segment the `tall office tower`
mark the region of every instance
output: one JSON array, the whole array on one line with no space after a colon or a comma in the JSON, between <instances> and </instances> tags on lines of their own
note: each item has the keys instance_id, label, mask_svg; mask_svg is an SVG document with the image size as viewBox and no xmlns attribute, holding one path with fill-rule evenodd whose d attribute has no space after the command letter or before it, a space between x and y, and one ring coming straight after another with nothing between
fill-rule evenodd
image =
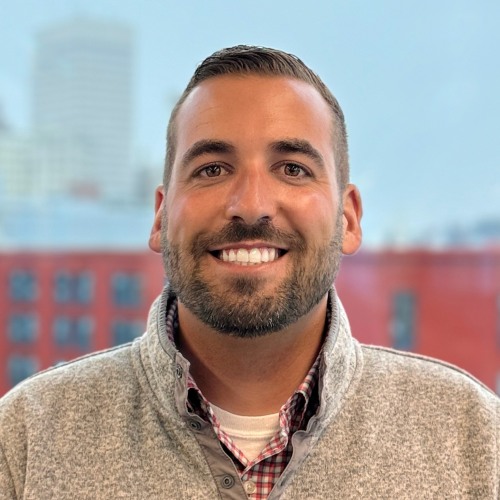
<instances>
[{"instance_id":1,"label":"tall office tower","mask_svg":"<svg viewBox=\"0 0 500 500\"><path fill-rule=\"evenodd\" d=\"M2 224L5 220L4 214L8 212L10 208L7 205L14 200L22 198L32 193L30 171L31 147L29 139L14 131L9 125L3 113L2 107L0 102L0 235L2 230ZM0 247L4 244L0 236Z\"/></svg>"},{"instance_id":2,"label":"tall office tower","mask_svg":"<svg viewBox=\"0 0 500 500\"><path fill-rule=\"evenodd\" d=\"M126 200L132 190L131 153L132 131L133 44L132 33L129 27L112 22L76 18L47 28L38 35L34 64L34 89L33 114L34 136L37 143L39 173L42 180L40 189L44 194L73 193L113 200Z\"/></svg>"}]
</instances>

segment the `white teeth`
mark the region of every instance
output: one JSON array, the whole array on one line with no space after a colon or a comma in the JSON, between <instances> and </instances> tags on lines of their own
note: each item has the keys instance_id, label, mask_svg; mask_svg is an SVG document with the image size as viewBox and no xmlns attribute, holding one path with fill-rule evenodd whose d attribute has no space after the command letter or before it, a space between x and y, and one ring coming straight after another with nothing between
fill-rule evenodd
<instances>
[{"instance_id":1,"label":"white teeth","mask_svg":"<svg viewBox=\"0 0 500 500\"><path fill-rule=\"evenodd\" d=\"M249 254L248 250L239 248L241 249L239 249L237 250L236 259L238 262L245 263L249 261Z\"/></svg>"},{"instance_id":2,"label":"white teeth","mask_svg":"<svg viewBox=\"0 0 500 500\"><path fill-rule=\"evenodd\" d=\"M244 248L230 249L225 249L220 252L220 258L225 262L229 262L236 263L240 265L253 265L275 261L279 256L278 251L274 248L265 248L252 248L248 250Z\"/></svg>"},{"instance_id":3,"label":"white teeth","mask_svg":"<svg viewBox=\"0 0 500 500\"><path fill-rule=\"evenodd\" d=\"M250 250L249 255L249 262L252 263L260 263L261 261L261 253L259 249L255 248L254 248Z\"/></svg>"}]
</instances>

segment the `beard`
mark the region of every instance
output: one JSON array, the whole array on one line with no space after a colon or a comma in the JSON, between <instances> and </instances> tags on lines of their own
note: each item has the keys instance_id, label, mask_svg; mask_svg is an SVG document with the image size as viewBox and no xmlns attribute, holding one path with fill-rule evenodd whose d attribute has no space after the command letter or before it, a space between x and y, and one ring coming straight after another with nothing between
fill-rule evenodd
<instances>
[{"instance_id":1,"label":"beard","mask_svg":"<svg viewBox=\"0 0 500 500\"><path fill-rule=\"evenodd\" d=\"M238 220L232 221L219 232L211 235L198 235L186 252L177 245L167 241L168 220L164 217L162 240L164 268L171 287L181 303L203 323L221 333L242 338L253 338L279 331L294 323L313 309L329 291L337 275L342 255L342 211L340 206L334 234L330 241L315 247L308 247L302 235L284 232L275 227L270 221L264 220L251 226ZM268 278L246 276L227 280L223 283L212 284L202 275L201 260L207 257L208 249L223 244L240 242L246 240L256 240L279 242L287 247L290 259L290 271L270 294L262 291Z\"/></svg>"}]
</instances>

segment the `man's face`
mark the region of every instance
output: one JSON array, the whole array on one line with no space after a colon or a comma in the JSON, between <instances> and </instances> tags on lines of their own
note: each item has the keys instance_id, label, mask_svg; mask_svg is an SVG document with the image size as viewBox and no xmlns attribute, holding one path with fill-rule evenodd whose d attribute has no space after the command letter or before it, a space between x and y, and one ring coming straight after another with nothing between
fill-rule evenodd
<instances>
[{"instance_id":1,"label":"man's face","mask_svg":"<svg viewBox=\"0 0 500 500\"><path fill-rule=\"evenodd\" d=\"M181 304L206 324L219 331L238 336L256 336L280 330L295 322L325 298L338 270L344 233L348 224L342 212L332 147L332 116L327 104L312 85L290 78L250 76L224 76L207 80L193 90L181 107L176 120L177 139L176 154L166 198L163 202L162 246L167 276Z\"/></svg>"}]
</instances>

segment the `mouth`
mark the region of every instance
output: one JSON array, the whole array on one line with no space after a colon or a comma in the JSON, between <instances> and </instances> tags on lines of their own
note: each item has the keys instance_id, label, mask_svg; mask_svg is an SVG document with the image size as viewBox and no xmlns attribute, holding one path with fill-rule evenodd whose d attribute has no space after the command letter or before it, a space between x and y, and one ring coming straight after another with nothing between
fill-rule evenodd
<instances>
[{"instance_id":1,"label":"mouth","mask_svg":"<svg viewBox=\"0 0 500 500\"><path fill-rule=\"evenodd\" d=\"M242 247L237 246L211 251L209 253L216 258L224 262L230 263L243 266L251 266L270 263L274 262L287 253L287 250L279 248L262 246L248 247Z\"/></svg>"}]
</instances>

